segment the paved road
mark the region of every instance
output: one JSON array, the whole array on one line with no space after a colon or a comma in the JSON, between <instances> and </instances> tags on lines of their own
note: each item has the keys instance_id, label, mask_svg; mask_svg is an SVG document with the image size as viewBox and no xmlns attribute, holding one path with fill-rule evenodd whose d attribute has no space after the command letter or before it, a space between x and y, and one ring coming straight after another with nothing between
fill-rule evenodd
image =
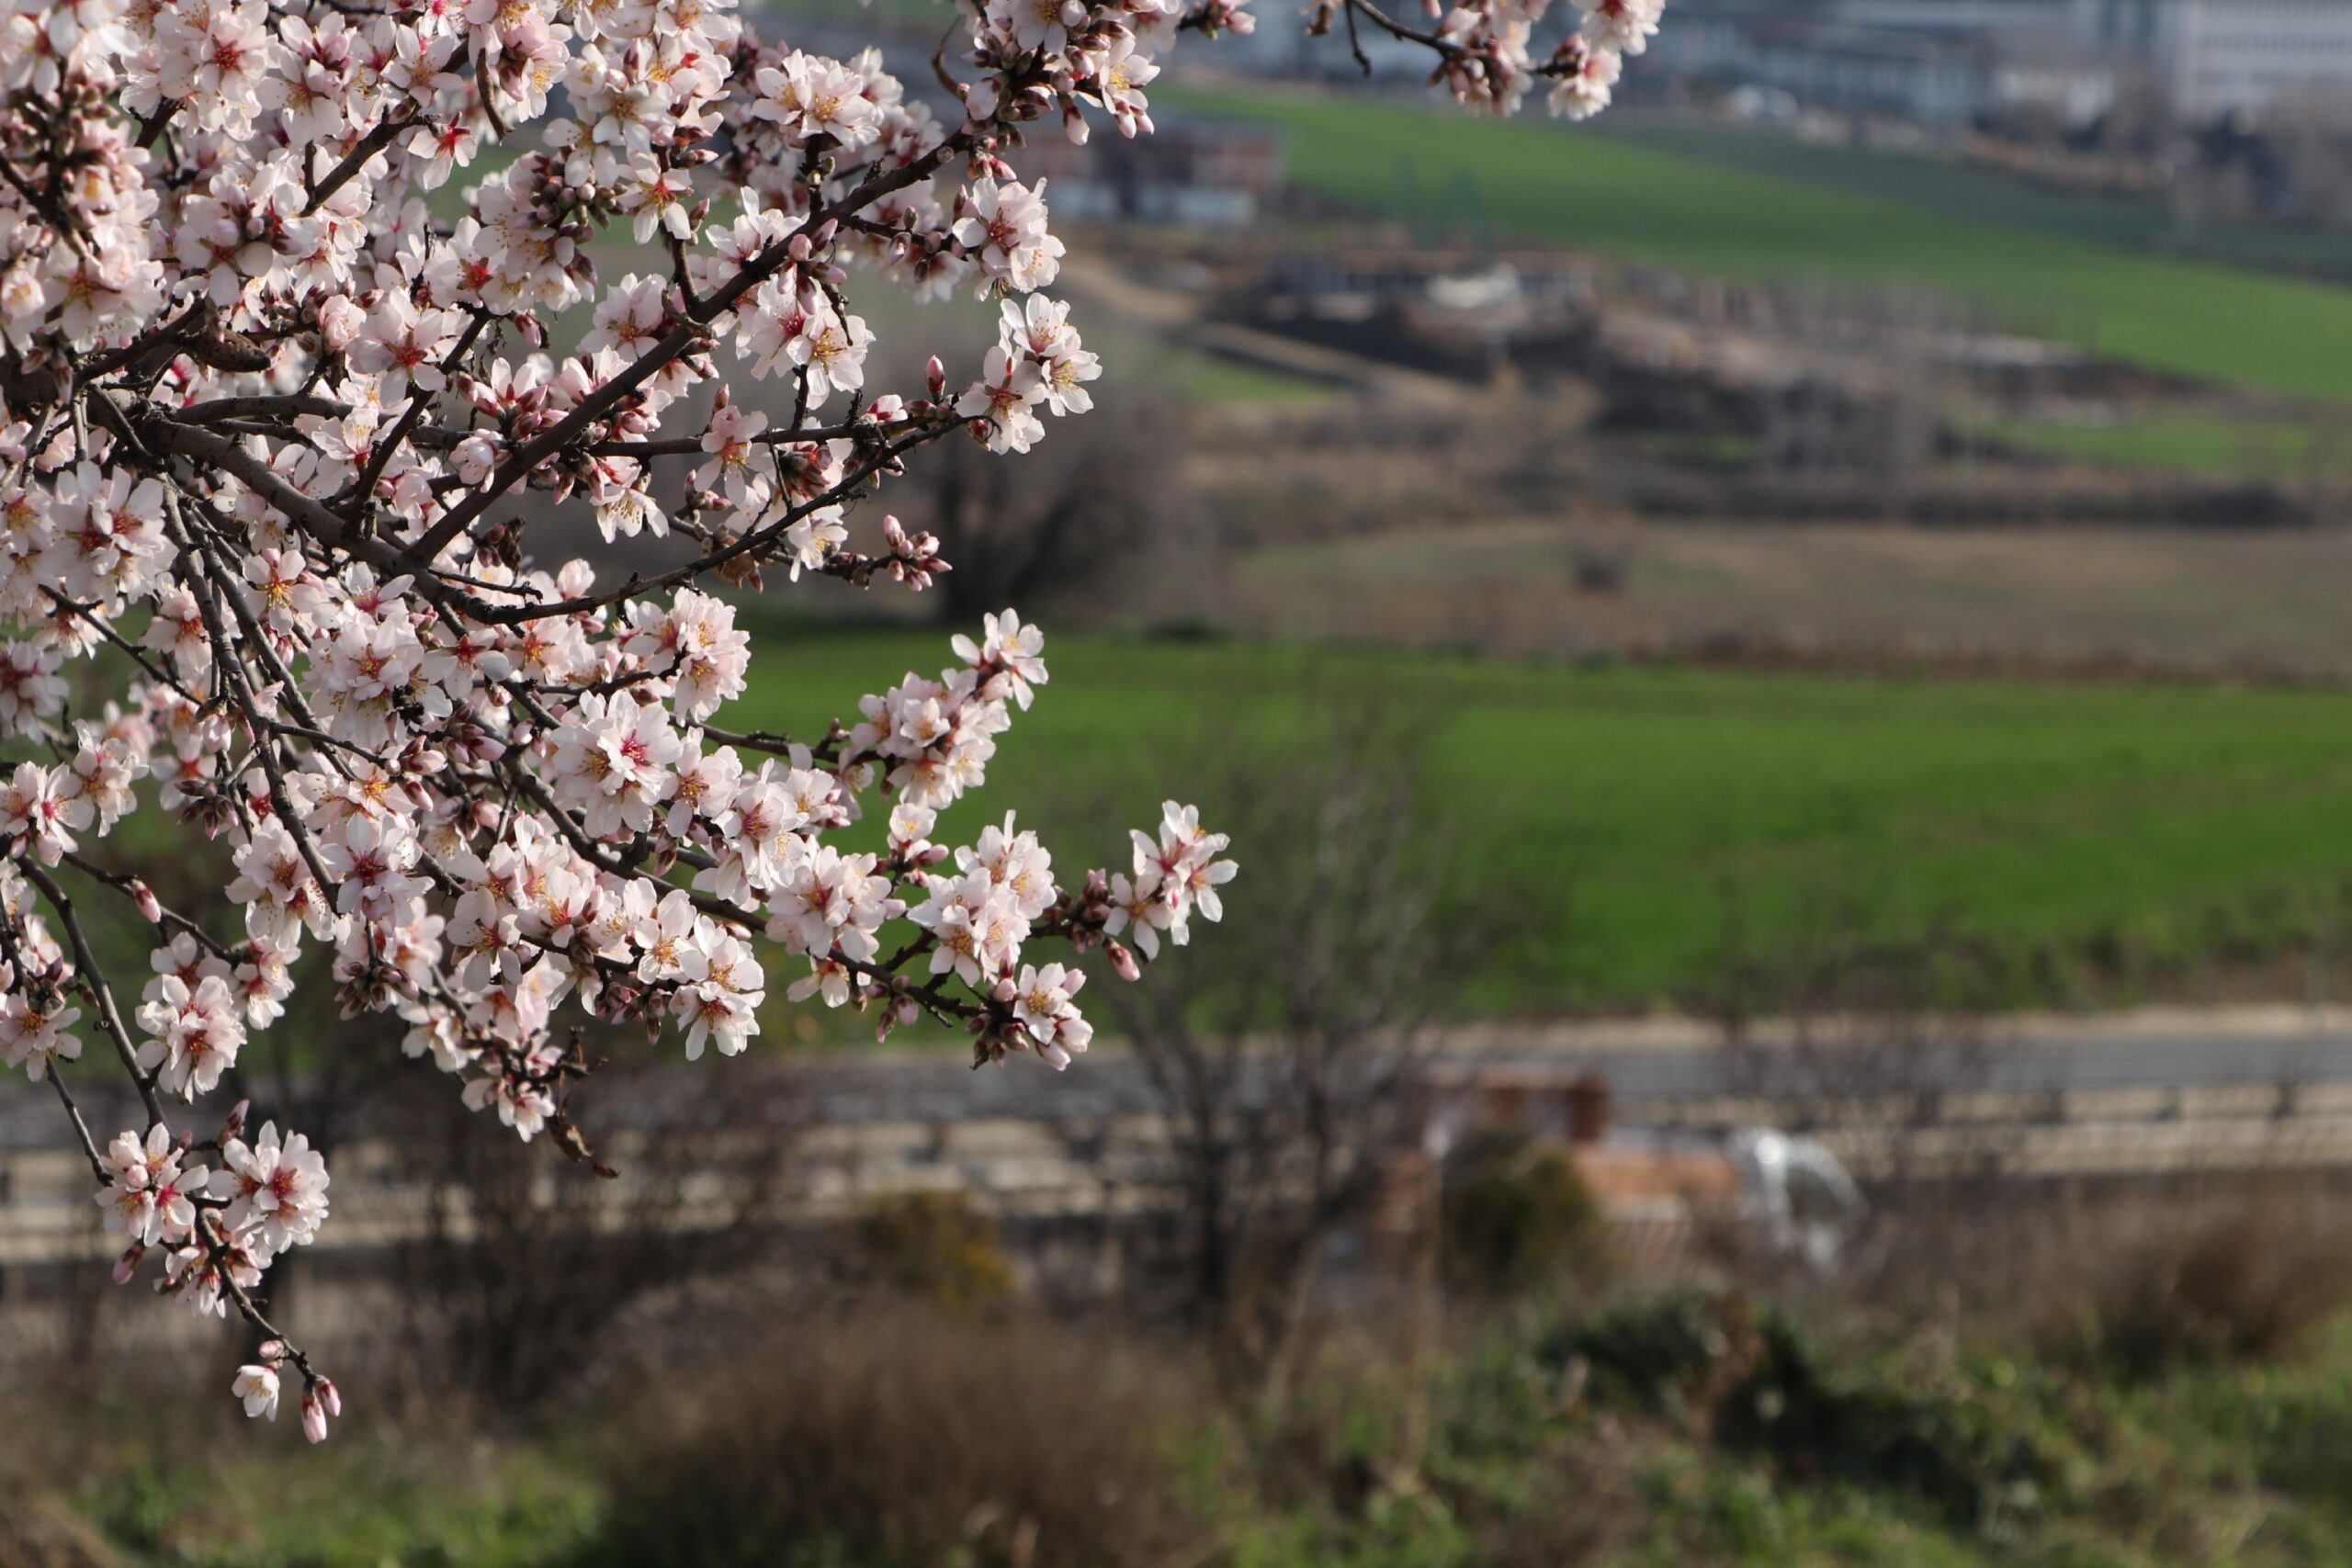
<instances>
[{"instance_id":1,"label":"paved road","mask_svg":"<svg viewBox=\"0 0 2352 1568\"><path fill-rule=\"evenodd\" d=\"M1786 1025L1759 1025L1747 1048L1727 1050L1715 1032L1676 1021L1456 1031L1445 1039L1435 1059L1462 1067L1598 1072L1622 1104L1669 1111L1711 1100L1806 1099L1834 1090L1888 1095L1941 1091L2020 1101L2036 1097L2224 1090L2272 1094L2288 1085L2324 1102L2352 1096L2352 1016L2270 1008L2209 1014L2129 1015L2098 1020L2018 1019L1973 1029L1924 1028L1916 1042L1891 1035L1798 1044ZM791 1070L817 1125L1011 1120L1087 1120L1148 1113L1156 1108L1139 1065L1123 1051L1109 1046L1058 1075L1024 1057L975 1072L953 1052L891 1051L805 1058ZM56 1101L46 1089L16 1077L0 1083L0 1150L65 1146L71 1142ZM129 1100L104 1088L108 1061L73 1069L95 1130L130 1124ZM681 1072L754 1072L744 1064L709 1061Z\"/></svg>"},{"instance_id":2,"label":"paved road","mask_svg":"<svg viewBox=\"0 0 2352 1568\"><path fill-rule=\"evenodd\" d=\"M1730 1051L1704 1029L1659 1023L1564 1027L1451 1036L1436 1058L1438 1072L1528 1073L1554 1084L1588 1070L1607 1077L1629 1124L1778 1125L1813 1129L1860 1175L1944 1158L1955 1171L1981 1169L1990 1147L2003 1168L2027 1177L2143 1176L2169 1171L2352 1167L2352 1020L2267 1013L2075 1021L2018 1020L1976 1038L1944 1029L1913 1042L1800 1043L1787 1027L1758 1029L1755 1044ZM951 1185L978 1193L1001 1212L1065 1214L1161 1203L1169 1143L1139 1063L1106 1049L1059 1076L1027 1059L975 1073L950 1054L874 1053L775 1065L709 1062L637 1083L596 1110L596 1133L627 1170L631 1126L658 1127L663 1085L707 1089L706 1073L729 1074L743 1092L788 1079L797 1130L742 1129L801 1166L793 1211L809 1217L853 1212L876 1192ZM108 1251L94 1227L87 1173L52 1096L19 1078L0 1087L0 1266ZM367 1248L416 1234L426 1196L390 1157L390 1146L364 1134L337 1146L335 1247ZM718 1168L689 1179L679 1224L729 1212L727 1179ZM103 1098L96 1072L85 1069L84 1106L99 1135L140 1120L135 1103Z\"/></svg>"},{"instance_id":3,"label":"paved road","mask_svg":"<svg viewBox=\"0 0 2352 1568\"><path fill-rule=\"evenodd\" d=\"M2018 1020L1973 1028L1925 1028L1915 1041L1890 1034L1797 1043L1787 1025L1760 1025L1742 1050L1728 1050L1716 1032L1678 1021L1458 1031L1446 1039L1437 1059L1464 1066L1596 1071L1622 1101L1663 1107L1734 1096L1775 1099L1811 1095L1841 1084L1859 1092L1917 1092L1933 1088L2007 1096L2041 1096L2066 1092L2243 1089L2352 1085L2352 1017L2266 1009L2202 1015L2130 1015L2106 1020ZM1087 1117L1150 1110L1148 1088L1132 1057L1105 1048L1060 1075L1045 1074L1028 1060L973 1073L934 1057L897 1053L828 1060L810 1066L808 1080L824 1121L954 1120L974 1117Z\"/></svg>"}]
</instances>

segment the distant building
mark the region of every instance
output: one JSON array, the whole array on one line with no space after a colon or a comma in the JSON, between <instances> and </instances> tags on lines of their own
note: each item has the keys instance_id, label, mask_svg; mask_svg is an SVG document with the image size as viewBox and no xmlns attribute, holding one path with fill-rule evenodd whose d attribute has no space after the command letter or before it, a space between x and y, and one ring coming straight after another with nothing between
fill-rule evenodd
<instances>
[{"instance_id":1,"label":"distant building","mask_svg":"<svg viewBox=\"0 0 2352 1568\"><path fill-rule=\"evenodd\" d=\"M1962 28L1938 28L1845 21L1816 9L1799 12L1782 6L1713 6L1680 7L1654 47L1661 65L1684 74L1732 85L1785 92L1806 107L1894 115L1934 127L1965 124L1983 111L1990 96L1996 48L1988 34Z\"/></svg>"},{"instance_id":2,"label":"distant building","mask_svg":"<svg viewBox=\"0 0 2352 1568\"><path fill-rule=\"evenodd\" d=\"M2257 116L2283 94L2302 88L2333 88L2352 92L2352 0L2073 0L2084 35L2101 47L2146 61L2179 114L2194 123L2241 114Z\"/></svg>"},{"instance_id":3,"label":"distant building","mask_svg":"<svg viewBox=\"0 0 2352 1568\"><path fill-rule=\"evenodd\" d=\"M1046 197L1057 217L1084 220L1115 220L1193 228L1243 228L1256 222L1282 188L1283 165L1281 133L1271 127L1243 122L1200 119L1162 114L1155 135L1131 139L1098 131L1080 146L1057 137L1040 137L1033 146L1033 167L1050 181Z\"/></svg>"},{"instance_id":4,"label":"distant building","mask_svg":"<svg viewBox=\"0 0 2352 1568\"><path fill-rule=\"evenodd\" d=\"M2086 123L2107 111L2126 73L2154 84L2183 119L2200 124L2233 116L2258 116L2285 92L2315 88L2352 92L2352 0L1688 0L1657 44L1661 62L1683 73L1789 93L1809 107L1899 115L1927 126L1948 126L2020 108L2044 109L2070 126Z\"/></svg>"}]
</instances>

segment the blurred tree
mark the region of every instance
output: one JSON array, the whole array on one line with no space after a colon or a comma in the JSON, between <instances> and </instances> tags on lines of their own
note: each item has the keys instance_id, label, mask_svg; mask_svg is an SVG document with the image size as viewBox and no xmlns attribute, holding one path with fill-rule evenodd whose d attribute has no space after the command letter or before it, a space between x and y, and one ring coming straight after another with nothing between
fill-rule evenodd
<instances>
[{"instance_id":1,"label":"blurred tree","mask_svg":"<svg viewBox=\"0 0 2352 1568\"><path fill-rule=\"evenodd\" d=\"M1012 604L1053 609L1102 604L1117 575L1134 573L1189 523L1182 410L1139 394L1097 397L1103 418L1076 421L1015 465L997 460L975 440L944 441L911 457L899 505L908 526L933 533L955 569L940 579L932 599L943 623L959 626ZM1137 442L1136 429L1150 429L1155 438Z\"/></svg>"},{"instance_id":2,"label":"blurred tree","mask_svg":"<svg viewBox=\"0 0 2352 1568\"><path fill-rule=\"evenodd\" d=\"M1341 1227L1363 1215L1414 1134L1414 1078L1432 1043L1431 1019L1484 922L1475 912L1441 904L1448 813L1429 789L1423 762L1442 727L1439 716L1309 695L1302 733L1283 748L1294 761L1276 782L1244 769L1229 741L1199 751L1235 759L1228 788L1206 793L1252 847L1250 895L1219 928L1197 928L1191 946L1163 953L1154 987L1110 987L1110 1001L1168 1129L1180 1197L1175 1244L1186 1308L1214 1337L1235 1383L1277 1398L1292 1371L1329 1242Z\"/></svg>"}]
</instances>

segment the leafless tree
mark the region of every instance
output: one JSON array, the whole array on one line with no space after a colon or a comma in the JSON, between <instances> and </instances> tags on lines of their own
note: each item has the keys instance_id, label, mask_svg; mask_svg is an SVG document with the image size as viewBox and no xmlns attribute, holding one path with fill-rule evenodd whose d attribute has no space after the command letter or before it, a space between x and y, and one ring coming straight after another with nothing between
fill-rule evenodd
<instances>
[{"instance_id":1,"label":"leafless tree","mask_svg":"<svg viewBox=\"0 0 2352 1568\"><path fill-rule=\"evenodd\" d=\"M577 1382L576 1373L603 1332L656 1290L667 1290L748 1263L785 1218L796 1129L807 1120L792 1077L781 1068L717 1077L662 1066L606 1066L600 1074L597 1160L548 1160L543 1148L481 1137L469 1114L429 1093L407 1097L405 1134L387 1144L389 1184L415 1193L424 1211L420 1233L394 1249L393 1266L411 1282L407 1330L424 1366L441 1366L452 1384L501 1406L521 1404Z\"/></svg>"},{"instance_id":2,"label":"leafless tree","mask_svg":"<svg viewBox=\"0 0 2352 1568\"><path fill-rule=\"evenodd\" d=\"M1113 988L1121 1026L1168 1132L1184 1298L1240 1381L1260 1390L1279 1388L1292 1369L1327 1247L1336 1232L1367 1209L1409 1123L1416 1072L1432 1043L1431 1017L1472 920L1446 905L1441 878L1445 838L1424 778L1425 723L1357 704L1318 705L1308 698L1309 731L1285 750L1301 760L1277 788L1236 771L1219 818L1250 848L1252 898L1159 972L1160 987Z\"/></svg>"},{"instance_id":3,"label":"leafless tree","mask_svg":"<svg viewBox=\"0 0 2352 1568\"><path fill-rule=\"evenodd\" d=\"M1074 421L1017 465L998 461L968 439L943 442L914 456L895 503L907 525L933 532L954 567L933 594L942 620L959 626L1012 604L1055 608L1100 599L1120 571L1139 572L1161 551L1181 541L1190 519L1181 436L1186 418L1182 409L1133 392L1101 394L1098 402L1120 405L1109 419ZM1134 441L1131 432L1145 426L1159 434L1151 442Z\"/></svg>"},{"instance_id":4,"label":"leafless tree","mask_svg":"<svg viewBox=\"0 0 2352 1568\"><path fill-rule=\"evenodd\" d=\"M1781 932L1770 945L1733 940L1715 991L1698 1005L1724 1032L1722 1081L1732 1097L1759 1103L1781 1130L1819 1134L1853 1144L1869 1176L1883 1185L1977 1173L1998 1161L1996 1123L1986 1116L1984 1097L1995 1088L1998 1054L1980 1013L1939 967L1956 942L1936 928L1904 941L1866 935L1860 912L1832 902L1815 912L1812 929Z\"/></svg>"}]
</instances>

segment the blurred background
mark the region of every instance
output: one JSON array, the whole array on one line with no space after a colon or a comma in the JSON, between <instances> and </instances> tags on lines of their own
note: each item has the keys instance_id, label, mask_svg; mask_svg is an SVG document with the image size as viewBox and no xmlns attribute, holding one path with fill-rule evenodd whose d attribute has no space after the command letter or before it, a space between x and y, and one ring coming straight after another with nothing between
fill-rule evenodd
<instances>
[{"instance_id":1,"label":"blurred background","mask_svg":"<svg viewBox=\"0 0 2352 1568\"><path fill-rule=\"evenodd\" d=\"M19 1079L0 1102L0 1563L753 1563L820 1568L1763 1563L2327 1564L2352 1562L2352 0L1682 0L1591 126L1474 121L1427 101L1418 60L1366 40L1374 78L1271 3L1255 35L1184 50L1152 94L1157 136L1032 149L1069 254L1056 288L1106 363L1095 417L1057 421L1028 458L930 448L885 504L942 537L956 572L921 599L817 582L745 601L761 663L729 725L813 731L1008 603L1046 627L1052 678L943 839L1020 805L1064 874L1109 863L1171 793L1235 838L1227 919L1132 989L1096 976L1097 1049L1059 1077L1029 1061L969 1072L960 1040L897 1036L785 1002L779 968L752 1055L695 1065L617 1037L576 1109L616 1180L487 1125L373 1026L300 1014L249 1047L235 1088L325 1148L335 1211L318 1245L277 1266L273 1308L342 1382L356 1419L323 1450L222 1413L243 1338L124 1292L52 1104ZM917 85L950 17L927 0L816 0L758 23L825 53L875 42ZM866 288L882 389L944 343L959 379L994 335L992 306L915 305ZM107 849L193 908L224 872L153 825Z\"/></svg>"}]
</instances>

